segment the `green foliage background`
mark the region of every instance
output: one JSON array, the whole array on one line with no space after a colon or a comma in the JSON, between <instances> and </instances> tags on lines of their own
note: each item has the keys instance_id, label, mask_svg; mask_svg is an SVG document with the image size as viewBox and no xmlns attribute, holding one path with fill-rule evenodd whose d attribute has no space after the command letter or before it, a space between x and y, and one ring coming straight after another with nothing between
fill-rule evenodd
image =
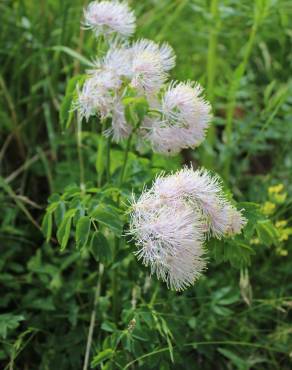
<instances>
[{"instance_id":1,"label":"green foliage background","mask_svg":"<svg viewBox=\"0 0 292 370\"><path fill-rule=\"evenodd\" d=\"M123 188L117 187L125 147L116 145L111 159L111 184L100 191L96 186L96 154L100 141L100 127L94 119L84 126L82 140L88 192L84 195L78 187L80 170L77 153L74 116L69 130L59 125L67 111L65 93L70 79L84 71L96 48L93 38L79 28L84 0L1 0L0 5L0 172L0 249L0 362L3 369L78 369L82 368L96 285L100 281L91 359L92 368L115 369L290 369L292 353L292 295L291 244L292 168L291 145L292 141L291 54L291 0L147 0L130 2L138 17L137 36L168 41L177 53L177 65L172 78L198 80L205 88L214 110L213 128L199 150L185 152L175 158L166 158L146 153L141 157L131 151ZM144 183L149 184L157 172L173 170L190 161L196 166L201 164L218 172L235 195L237 201L242 202L250 221L243 237L226 243L209 242L209 268L196 285L183 293L169 292L165 285L149 277L149 270L137 263L133 255L134 243L128 238L122 238L118 252L113 248L115 238L122 234L127 222L121 212L126 206L117 207L114 201L119 193L126 197L134 190L139 194ZM103 224L103 233L94 233L94 221ZM90 202L101 205L98 212L92 213ZM40 230L41 223L47 239ZM49 206L44 217L49 195Z\"/></svg>"}]
</instances>

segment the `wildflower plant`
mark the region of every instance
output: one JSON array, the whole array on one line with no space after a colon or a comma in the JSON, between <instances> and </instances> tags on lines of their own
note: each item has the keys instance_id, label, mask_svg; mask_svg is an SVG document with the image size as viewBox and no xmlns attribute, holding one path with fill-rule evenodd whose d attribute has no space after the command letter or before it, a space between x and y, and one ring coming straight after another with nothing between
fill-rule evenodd
<instances>
[{"instance_id":1,"label":"wildflower plant","mask_svg":"<svg viewBox=\"0 0 292 370\"><path fill-rule=\"evenodd\" d=\"M166 156L172 156L184 149L195 148L201 144L212 121L211 104L206 100L201 84L193 81L172 81L169 74L176 62L175 52L167 42L157 43L148 39L131 40L135 30L135 15L126 2L114 1L92 1L84 11L83 26L93 32L98 41L98 55L92 58L91 66L84 75L74 77L69 83L61 112L61 121L65 127L70 127L75 112L77 119L77 138L81 187L58 199L76 202L75 198L87 194L86 201L81 202L83 209L68 209L58 228L57 236L63 249L68 245L71 223L76 223L77 245L85 249L89 243L91 250L105 226L118 238L134 240L138 249L134 254L146 265L150 265L151 273L166 282L170 289L181 290L193 284L205 269L208 244L215 240L230 240L236 245L247 222L245 208L237 205L226 190L220 177L202 168L196 170L189 166L170 174L158 173L151 187L147 189L142 183L134 188L129 183L125 192L125 175L131 153L145 152L151 155L151 151ZM99 136L96 163L98 188L87 187L84 176L84 160L82 150L82 128L93 121ZM113 173L111 162L115 148L114 143L119 143L124 151L122 163ZM52 213L59 207L58 202L51 202L44 221L44 226L48 239L51 235ZM253 251L248 247L244 254L248 255ZM134 191L142 195L130 195ZM152 176L146 176L148 183Z\"/></svg>"},{"instance_id":2,"label":"wildflower plant","mask_svg":"<svg viewBox=\"0 0 292 370\"><path fill-rule=\"evenodd\" d=\"M248 241L257 233L270 226L256 204L248 203L237 204L219 176L203 168L194 169L190 164L171 173L158 171L153 164L154 153L168 158L178 154L184 149L195 149L204 141L208 128L212 123L212 111L210 103L206 100L202 86L198 82L171 80L170 74L176 63L175 52L167 42L158 43L145 39L132 40L136 26L134 13L125 1L93 1L85 8L82 27L91 30L98 46L97 55L92 55L92 60L84 74L73 77L68 84L60 113L62 128L69 129L75 121L78 157L80 168L80 185L72 185L65 189L63 194L55 194L50 198L42 227L48 241L53 237L53 228L55 223L57 240L63 252L74 237L76 246L84 258L91 256L99 263L99 278L96 290L95 307L99 296L103 280L112 284L111 307L114 321L118 322L121 309L119 303L119 280L125 268L130 270L135 263L134 256L145 265L150 267L150 273L166 283L167 287L176 291L181 291L193 285L206 269L209 263L229 262L234 266L240 268L247 266L254 251ZM92 123L94 128L97 145L97 152L95 161L96 175L93 184L93 178L87 179L92 158L85 158L84 152L85 130ZM95 315L94 307L88 338L84 368L88 365ZM145 271L136 273L142 281L149 281Z\"/></svg>"}]
</instances>

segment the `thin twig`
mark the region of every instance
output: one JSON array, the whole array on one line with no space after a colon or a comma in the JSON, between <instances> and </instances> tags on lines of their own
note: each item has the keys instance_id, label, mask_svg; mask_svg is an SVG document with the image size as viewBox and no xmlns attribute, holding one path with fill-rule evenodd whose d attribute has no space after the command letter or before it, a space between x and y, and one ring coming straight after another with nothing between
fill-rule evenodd
<instances>
[{"instance_id":1,"label":"thin twig","mask_svg":"<svg viewBox=\"0 0 292 370\"><path fill-rule=\"evenodd\" d=\"M1 163L5 153L10 143L13 138L13 133L10 133L7 137L1 149L0 154L0 163Z\"/></svg>"},{"instance_id":2,"label":"thin twig","mask_svg":"<svg viewBox=\"0 0 292 370\"><path fill-rule=\"evenodd\" d=\"M20 195L16 195L17 199L18 199L24 203L28 204L32 207L37 209L41 209L45 208L41 206L32 200L30 199L26 196Z\"/></svg>"},{"instance_id":3,"label":"thin twig","mask_svg":"<svg viewBox=\"0 0 292 370\"><path fill-rule=\"evenodd\" d=\"M38 161L40 159L40 155L38 154L36 154L36 155L26 161L18 168L14 171L7 177L5 178L5 182L8 184L14 180L20 174L24 171L34 163Z\"/></svg>"},{"instance_id":4,"label":"thin twig","mask_svg":"<svg viewBox=\"0 0 292 370\"><path fill-rule=\"evenodd\" d=\"M35 227L39 230L41 230L41 228L40 226L28 210L23 203L23 201L19 200L18 196L4 179L0 177L0 185L9 196L13 199L16 204L20 209L27 217Z\"/></svg>"},{"instance_id":5,"label":"thin twig","mask_svg":"<svg viewBox=\"0 0 292 370\"><path fill-rule=\"evenodd\" d=\"M195 342L187 343L182 346L186 347L191 346L191 347L201 345L218 345L216 344L223 345L230 345L252 347L261 349L278 353L285 353L285 352L272 347L255 343L244 342L236 341L206 341L204 342ZM135 363L139 361L148 357L150 357L159 353L165 352L169 350L169 347L165 347L145 354L139 357L137 357L132 361L127 364L123 368L123 370L125 370L132 366Z\"/></svg>"},{"instance_id":6,"label":"thin twig","mask_svg":"<svg viewBox=\"0 0 292 370\"><path fill-rule=\"evenodd\" d=\"M0 151L0 167L3 160L5 153L9 146L14 136L14 134L12 131L7 137ZM38 114L41 110L41 108L37 108L32 112L30 116L23 120L18 126L18 130L21 130L29 121L30 123L31 118Z\"/></svg>"},{"instance_id":7,"label":"thin twig","mask_svg":"<svg viewBox=\"0 0 292 370\"><path fill-rule=\"evenodd\" d=\"M88 368L89 360L91 349L93 335L96 317L96 310L100 294L101 288L101 280L104 269L104 265L100 263L99 268L99 277L95 290L94 303L92 313L91 312L91 317L89 329L88 333L87 342L84 361L83 370L87 370Z\"/></svg>"},{"instance_id":8,"label":"thin twig","mask_svg":"<svg viewBox=\"0 0 292 370\"><path fill-rule=\"evenodd\" d=\"M18 120L16 111L14 103L8 89L4 79L1 74L0 77L0 87L1 87L9 109L11 113L11 122L13 126L13 133L16 139L17 144L18 148L21 158L25 159L25 148L20 136Z\"/></svg>"},{"instance_id":9,"label":"thin twig","mask_svg":"<svg viewBox=\"0 0 292 370\"><path fill-rule=\"evenodd\" d=\"M132 141L133 134L131 134L128 139L126 148L125 153L123 164L120 175L119 183L120 187L122 185L125 172L128 160L128 156L131 145L131 141Z\"/></svg>"}]
</instances>

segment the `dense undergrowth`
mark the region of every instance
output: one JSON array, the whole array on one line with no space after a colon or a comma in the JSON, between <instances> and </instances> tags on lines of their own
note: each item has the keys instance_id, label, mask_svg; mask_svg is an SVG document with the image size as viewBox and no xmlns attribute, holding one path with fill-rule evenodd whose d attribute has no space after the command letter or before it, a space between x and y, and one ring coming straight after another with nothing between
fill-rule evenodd
<instances>
[{"instance_id":1,"label":"dense undergrowth","mask_svg":"<svg viewBox=\"0 0 292 370\"><path fill-rule=\"evenodd\" d=\"M210 242L208 246L208 270L195 286L182 293L170 292L161 282L149 277L149 271L137 263L133 252L135 248L133 241L123 237L118 251L112 248L111 239L106 249L99 249L107 241L98 239L89 249L76 248L75 236L78 244L87 242L72 234L66 249L60 252L58 238L43 221L48 197L54 208L56 225L61 224L66 206L71 202L87 202L90 197L96 200L105 199L112 190L110 186L100 195L97 188L96 158L101 129L95 119L83 126L82 146L84 162L84 176L91 190L86 198L79 194L80 169L74 119L69 129L62 128L62 109L66 88L71 77L83 72L96 47L94 40L79 27L84 1L31 0L5 1L0 2L0 38L0 200L1 204L0 257L0 362L3 369L79 369L83 366L89 324L97 287L99 294L91 357L92 368L124 369L291 369L292 345L291 309L292 305L291 241L292 173L291 144L292 140L291 55L291 5L289 0L226 1L180 0L151 0L130 2L138 17L137 36L169 41L177 53L177 66L172 73L172 78L198 80L206 89L206 93L213 106L213 126L206 141L196 151L186 150L177 156L169 158L147 152L141 157L134 151L130 152L121 194L130 195L132 190L140 192L144 183L149 184L158 172L176 170L183 164L203 165L219 173L249 215L244 244ZM125 147L123 143L113 147L110 169L112 188L119 177ZM118 236L126 229L117 210L114 224L111 219L107 226ZM42 221L47 237L46 242L41 229Z\"/></svg>"}]
</instances>

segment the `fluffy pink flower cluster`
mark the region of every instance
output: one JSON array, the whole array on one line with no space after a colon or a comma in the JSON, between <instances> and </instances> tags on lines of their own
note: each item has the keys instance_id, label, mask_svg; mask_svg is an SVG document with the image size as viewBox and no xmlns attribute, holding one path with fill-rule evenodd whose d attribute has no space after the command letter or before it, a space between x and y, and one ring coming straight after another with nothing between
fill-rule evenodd
<instances>
[{"instance_id":1,"label":"fluffy pink flower cluster","mask_svg":"<svg viewBox=\"0 0 292 370\"><path fill-rule=\"evenodd\" d=\"M112 135L114 141L119 141L130 136L135 123L135 131L138 135L138 143L149 143L154 151L168 155L176 154L185 148L195 148L204 140L211 118L211 105L204 99L202 88L197 82L168 82L169 72L174 68L176 57L172 48L166 43L159 44L147 39L142 39L131 43L126 40L135 32L135 16L125 1L92 1L84 11L84 25L98 36L102 35L108 49L104 56L96 61L92 70L88 71L88 76L82 87L78 89L78 95L75 106L81 118L87 120L92 116L98 116L102 119L111 118L111 127L105 131L105 135ZM208 171L185 168L169 176L158 176L150 190L145 190L137 201L133 200L130 227L130 234L135 236L139 248L135 255L146 265L150 265L152 274L165 281L171 289L182 290L191 285L200 276L206 265L204 254L204 241L209 237L222 238L240 233L246 222L240 211L236 209L224 194L219 177L209 175ZM137 124L132 114L126 115L125 101L140 100L146 100L148 108Z\"/></svg>"},{"instance_id":2,"label":"fluffy pink flower cluster","mask_svg":"<svg viewBox=\"0 0 292 370\"><path fill-rule=\"evenodd\" d=\"M133 11L129 8L128 4L124 2L114 1L92 1L84 11L84 24L85 28L92 29L97 37L102 34L108 35L115 34L127 37L132 35L134 33L136 26L136 19Z\"/></svg>"},{"instance_id":3,"label":"fluffy pink flower cluster","mask_svg":"<svg viewBox=\"0 0 292 370\"><path fill-rule=\"evenodd\" d=\"M199 84L190 81L185 83L181 82L171 82L162 99L161 105L158 109L160 114L149 114L145 119L144 123L147 130L145 136L151 143L154 151L165 154L177 154L181 149L188 148L194 148L201 144L204 139L211 117L211 109L210 104L201 97L202 89Z\"/></svg>"},{"instance_id":4,"label":"fluffy pink flower cluster","mask_svg":"<svg viewBox=\"0 0 292 370\"><path fill-rule=\"evenodd\" d=\"M169 76L169 72L175 65L176 56L172 48L166 43L158 44L150 40L142 39L130 44L124 41L119 41L121 36L126 37L131 36L135 29L135 18L133 13L125 2L113 1L93 1L84 11L86 27L94 30L96 35L106 35L111 34L119 36L110 40L110 48L105 57L97 61L95 69L89 72L89 76L79 93L75 108L79 110L80 116L87 120L92 116L98 115L102 118L112 117L112 128L106 132L112 134L115 142L128 137L132 130L131 124L127 122L123 100L129 91L136 91L137 97L144 96L150 108L145 118L139 123L138 138L140 142L149 142L154 151L168 155L176 154L184 148L195 148L203 141L211 118L211 107L202 96L202 88L195 82L172 82L166 85Z\"/></svg>"},{"instance_id":5,"label":"fluffy pink flower cluster","mask_svg":"<svg viewBox=\"0 0 292 370\"><path fill-rule=\"evenodd\" d=\"M231 236L240 233L246 222L241 212L236 209L225 196L219 178L215 176L211 176L205 169L196 170L185 168L169 176L159 176L154 182L151 190L145 190L137 201L133 200L130 227L130 234L134 236L139 247L136 255L146 265L150 265L152 274L165 281L170 288L176 290L182 290L193 284L201 274L207 264L204 258L204 242L207 237L212 236L219 238L226 236Z\"/></svg>"}]
</instances>

